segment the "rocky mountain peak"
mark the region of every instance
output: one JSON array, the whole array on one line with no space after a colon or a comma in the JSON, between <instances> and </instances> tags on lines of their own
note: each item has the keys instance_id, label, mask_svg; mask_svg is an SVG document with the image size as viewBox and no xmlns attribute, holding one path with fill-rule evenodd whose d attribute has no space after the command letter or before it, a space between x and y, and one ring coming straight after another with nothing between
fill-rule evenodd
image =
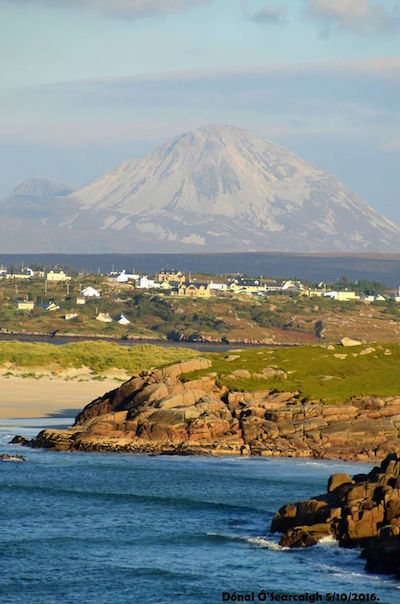
<instances>
[{"instance_id":1,"label":"rocky mountain peak","mask_svg":"<svg viewBox=\"0 0 400 604\"><path fill-rule=\"evenodd\" d=\"M45 205L41 203L41 222L53 225L55 251L67 251L73 240L74 251L165 252L219 251L352 252L400 252L400 228L380 214L334 177L282 147L235 126L210 124L177 136L144 157L125 161L79 190L69 193L68 186L35 179L25 182L13 192L13 198L27 195L42 199L57 196L57 212L48 217L43 214ZM3 206L12 218L19 211L14 202ZM28 228L20 232L26 242ZM37 234L37 225L31 224L32 230ZM4 233L7 241L9 230Z\"/></svg>"},{"instance_id":2,"label":"rocky mountain peak","mask_svg":"<svg viewBox=\"0 0 400 604\"><path fill-rule=\"evenodd\" d=\"M31 197L36 198L69 195L74 189L69 185L47 179L37 178L32 178L24 181L19 185L10 193L9 197Z\"/></svg>"}]
</instances>

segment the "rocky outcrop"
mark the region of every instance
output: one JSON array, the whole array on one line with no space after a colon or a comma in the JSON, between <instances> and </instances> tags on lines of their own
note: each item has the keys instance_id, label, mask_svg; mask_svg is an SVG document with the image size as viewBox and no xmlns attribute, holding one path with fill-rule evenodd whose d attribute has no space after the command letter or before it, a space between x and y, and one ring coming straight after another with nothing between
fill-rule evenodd
<instances>
[{"instance_id":1,"label":"rocky outcrop","mask_svg":"<svg viewBox=\"0 0 400 604\"><path fill-rule=\"evenodd\" d=\"M399 452L388 455L379 467L374 467L369 474L361 474L351 477L347 474L336 474L330 477L326 494L296 503L283 506L275 515L270 530L282 532L280 545L294 548L314 545L323 537L331 535L337 539L340 545L347 547L361 546L366 560L366 570L375 572L393 574L400 578L400 449Z\"/></svg>"},{"instance_id":2,"label":"rocky outcrop","mask_svg":"<svg viewBox=\"0 0 400 604\"><path fill-rule=\"evenodd\" d=\"M21 455L10 455L5 453L0 455L0 460L4 461L5 462L23 462L25 461L25 457Z\"/></svg>"},{"instance_id":3,"label":"rocky outcrop","mask_svg":"<svg viewBox=\"0 0 400 604\"><path fill-rule=\"evenodd\" d=\"M400 398L358 398L342 405L329 405L317 400L306 400L299 393L262 390L253 392L234 391L218 385L217 374L211 371L209 360L197 358L163 368L143 372L133 377L118 388L93 401L77 416L74 426L67 430L44 430L30 442L31 446L60 450L86 450L191 454L282 456L350 459L355 460L382 459L389 453L400 449ZM191 372L202 369L202 378L189 379Z\"/></svg>"}]
</instances>

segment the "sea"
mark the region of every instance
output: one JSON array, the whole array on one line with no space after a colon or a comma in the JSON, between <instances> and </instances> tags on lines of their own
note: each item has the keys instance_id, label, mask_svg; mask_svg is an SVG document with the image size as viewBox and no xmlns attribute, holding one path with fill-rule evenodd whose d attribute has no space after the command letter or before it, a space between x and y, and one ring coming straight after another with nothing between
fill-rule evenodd
<instances>
[{"instance_id":1,"label":"sea","mask_svg":"<svg viewBox=\"0 0 400 604\"><path fill-rule=\"evenodd\" d=\"M273 514L282 504L325 492L328 476L334 472L361 472L371 465L341 462L288 459L186 457L54 452L27 449L7 444L15 433L30 437L44 427L61 427L72 423L72 418L48 418L31 420L0 420L0 452L25 454L26 463L0 462L0 501L1 519L0 542L0 604L209 604L240 601L371 602L395 604L400 602L400 583L389 577L366 573L358 550L340 548L332 538L325 539L313 548L290 550L278 546L278 536L268 532Z\"/></svg>"},{"instance_id":2,"label":"sea","mask_svg":"<svg viewBox=\"0 0 400 604\"><path fill-rule=\"evenodd\" d=\"M400 283L400 254L307 254L260 252L248 252L246 253L199 253L183 254L179 253L125 254L12 254L0 253L0 263L6 266L39 265L50 267L58 265L72 268L83 272L104 273L124 270L142 273L155 273L163 269L179 269L186 273L195 272L217 275L242 273L249 275L290 279L297 278L317 283L321 281L332 283L344 276L352 281L363 280L378 281L396 289Z\"/></svg>"}]
</instances>

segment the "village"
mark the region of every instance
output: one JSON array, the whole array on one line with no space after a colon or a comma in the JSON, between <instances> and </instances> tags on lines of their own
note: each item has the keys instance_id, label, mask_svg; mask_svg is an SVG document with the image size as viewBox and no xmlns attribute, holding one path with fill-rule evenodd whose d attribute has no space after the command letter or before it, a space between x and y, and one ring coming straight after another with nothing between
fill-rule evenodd
<instances>
[{"instance_id":1,"label":"village","mask_svg":"<svg viewBox=\"0 0 400 604\"><path fill-rule=\"evenodd\" d=\"M376 308L369 318L377 316L397 322L400 318L400 293L377 283L352 283L344 277L335 284L324 283L314 284L295 279L268 278L234 274L221 276L185 273L180 270L166 269L152 275L129 270L113 271L107 274L78 272L66 267L23 266L17 267L0 267L0 334L16 334L20 333L100 337L210 341L289 342L324 336L324 330L329 332L329 321L333 324L340 308L345 311L341 320L345 322L354 312L363 317L362 307ZM368 326L368 320L362 319L363 325Z\"/></svg>"}]
</instances>

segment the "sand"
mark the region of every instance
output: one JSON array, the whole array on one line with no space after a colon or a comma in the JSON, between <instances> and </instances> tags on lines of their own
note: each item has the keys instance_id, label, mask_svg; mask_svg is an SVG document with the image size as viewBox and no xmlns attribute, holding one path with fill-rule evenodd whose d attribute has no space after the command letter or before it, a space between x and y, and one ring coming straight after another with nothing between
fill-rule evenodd
<instances>
[{"instance_id":1,"label":"sand","mask_svg":"<svg viewBox=\"0 0 400 604\"><path fill-rule=\"evenodd\" d=\"M119 386L121 381L110 379L99 381L94 380L78 381L67 381L61 378L51 379L45 377L38 379L12 376L8 377L0 376L0 419L38 418L53 415L75 416L85 405L95 398Z\"/></svg>"}]
</instances>

